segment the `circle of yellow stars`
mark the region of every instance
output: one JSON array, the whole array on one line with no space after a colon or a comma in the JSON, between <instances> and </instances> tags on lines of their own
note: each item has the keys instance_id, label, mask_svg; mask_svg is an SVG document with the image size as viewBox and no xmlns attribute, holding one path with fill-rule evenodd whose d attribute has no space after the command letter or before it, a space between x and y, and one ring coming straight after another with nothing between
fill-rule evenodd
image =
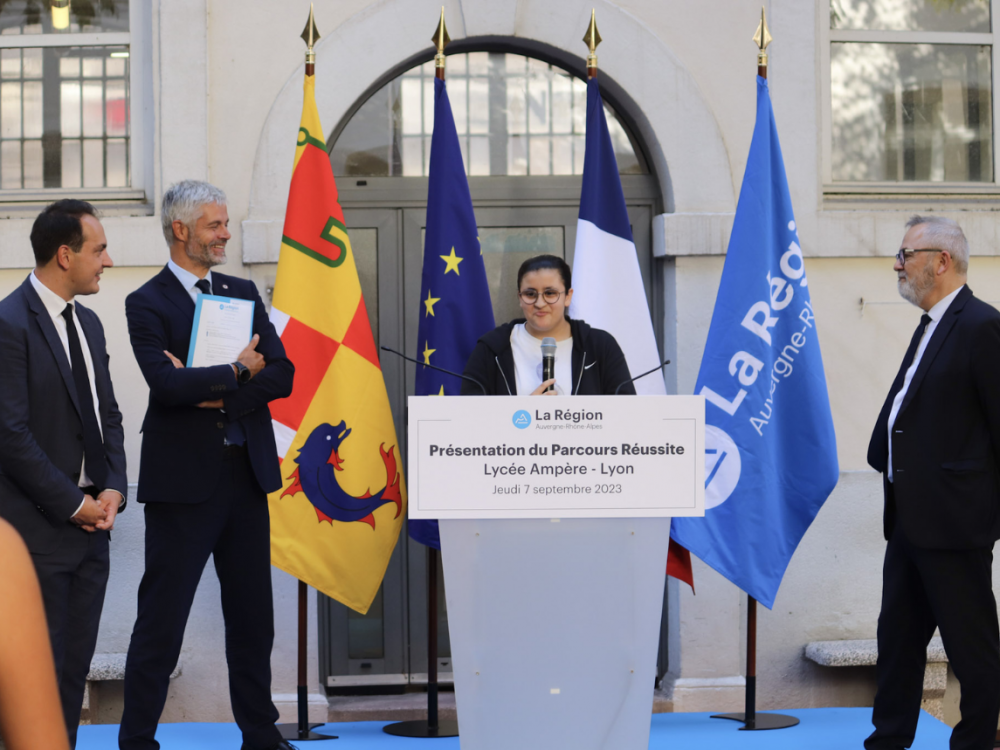
<instances>
[{"instance_id":1,"label":"circle of yellow stars","mask_svg":"<svg viewBox=\"0 0 1000 750\"><path fill-rule=\"evenodd\" d=\"M446 263L444 273L445 275L450 272L460 275L459 264L465 259L456 255L454 245L450 251L449 255L442 255L438 256ZM427 299L422 301L425 306L425 317L430 316L435 317L434 306L442 298L434 298L431 293L431 289L428 289ZM425 346L422 355L424 359L424 364L430 364L430 356L438 350L429 348L429 342L425 342ZM445 396L444 387L442 384L438 396Z\"/></svg>"}]
</instances>

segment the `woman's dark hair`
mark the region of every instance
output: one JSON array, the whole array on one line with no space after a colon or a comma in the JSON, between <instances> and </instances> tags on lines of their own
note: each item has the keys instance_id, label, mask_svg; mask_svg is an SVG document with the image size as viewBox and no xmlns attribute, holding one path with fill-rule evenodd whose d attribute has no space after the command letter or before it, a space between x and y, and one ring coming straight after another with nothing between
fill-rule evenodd
<instances>
[{"instance_id":1,"label":"woman's dark hair","mask_svg":"<svg viewBox=\"0 0 1000 750\"><path fill-rule=\"evenodd\" d=\"M528 259L519 267L517 278L517 288L520 292L520 285L524 275L528 273L544 269L553 269L559 272L567 291L572 288L571 280L572 276L570 267L562 258L552 255L540 255Z\"/></svg>"}]
</instances>

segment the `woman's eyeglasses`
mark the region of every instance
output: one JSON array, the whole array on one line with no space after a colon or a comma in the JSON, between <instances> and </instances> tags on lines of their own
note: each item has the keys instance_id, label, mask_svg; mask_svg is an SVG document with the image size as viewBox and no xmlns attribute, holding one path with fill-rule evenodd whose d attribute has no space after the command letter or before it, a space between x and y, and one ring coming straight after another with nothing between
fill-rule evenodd
<instances>
[{"instance_id":1,"label":"woman's eyeglasses","mask_svg":"<svg viewBox=\"0 0 1000 750\"><path fill-rule=\"evenodd\" d=\"M540 296L546 304L554 304L560 299L565 292L552 289L546 289L539 295L538 291L534 289L525 289L519 293L519 298L527 305L532 305L536 303Z\"/></svg>"}]
</instances>

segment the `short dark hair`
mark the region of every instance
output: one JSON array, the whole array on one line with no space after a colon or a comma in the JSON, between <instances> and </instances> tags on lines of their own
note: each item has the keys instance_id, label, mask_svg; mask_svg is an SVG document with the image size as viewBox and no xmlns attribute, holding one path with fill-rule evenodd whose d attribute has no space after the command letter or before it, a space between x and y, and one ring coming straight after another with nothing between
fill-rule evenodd
<instances>
[{"instance_id":1,"label":"short dark hair","mask_svg":"<svg viewBox=\"0 0 1000 750\"><path fill-rule=\"evenodd\" d=\"M30 238L37 266L41 267L47 265L55 255L60 246L67 245L76 253L82 249L83 241L82 216L89 215L97 218L97 212L93 205L85 201L72 199L64 199L55 202L46 207L34 222Z\"/></svg>"},{"instance_id":2,"label":"short dark hair","mask_svg":"<svg viewBox=\"0 0 1000 750\"><path fill-rule=\"evenodd\" d=\"M570 266L560 257L552 255L540 255L530 258L523 262L518 271L517 280L517 287L519 292L523 276L528 273L544 269L553 269L559 272L567 291L573 287L571 282L572 276Z\"/></svg>"}]
</instances>

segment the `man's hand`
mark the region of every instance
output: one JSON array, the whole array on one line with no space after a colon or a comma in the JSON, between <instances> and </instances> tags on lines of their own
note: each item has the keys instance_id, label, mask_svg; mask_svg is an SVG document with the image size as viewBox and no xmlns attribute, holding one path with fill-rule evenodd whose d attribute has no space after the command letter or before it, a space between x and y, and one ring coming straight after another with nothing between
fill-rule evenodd
<instances>
[{"instance_id":1,"label":"man's hand","mask_svg":"<svg viewBox=\"0 0 1000 750\"><path fill-rule=\"evenodd\" d=\"M71 521L86 531L91 532L95 531L99 524L103 522L107 519L107 514L103 507L89 495L85 495L83 505L76 515L71 518Z\"/></svg>"},{"instance_id":2,"label":"man's hand","mask_svg":"<svg viewBox=\"0 0 1000 750\"><path fill-rule=\"evenodd\" d=\"M164 349L164 354L168 357L173 364L176 369L183 369L184 367L183 363L175 356L170 352Z\"/></svg>"},{"instance_id":3,"label":"man's hand","mask_svg":"<svg viewBox=\"0 0 1000 750\"><path fill-rule=\"evenodd\" d=\"M113 530L115 520L122 500L122 496L118 491L112 490L105 490L98 495L96 502L106 515L105 519L95 524L95 528L108 531Z\"/></svg>"},{"instance_id":4,"label":"man's hand","mask_svg":"<svg viewBox=\"0 0 1000 750\"><path fill-rule=\"evenodd\" d=\"M266 364L264 358L260 353L256 352L255 348L259 341L259 335L255 333L247 346L242 350L237 358L237 360L249 369L251 374L251 378L255 376L263 369Z\"/></svg>"}]
</instances>

